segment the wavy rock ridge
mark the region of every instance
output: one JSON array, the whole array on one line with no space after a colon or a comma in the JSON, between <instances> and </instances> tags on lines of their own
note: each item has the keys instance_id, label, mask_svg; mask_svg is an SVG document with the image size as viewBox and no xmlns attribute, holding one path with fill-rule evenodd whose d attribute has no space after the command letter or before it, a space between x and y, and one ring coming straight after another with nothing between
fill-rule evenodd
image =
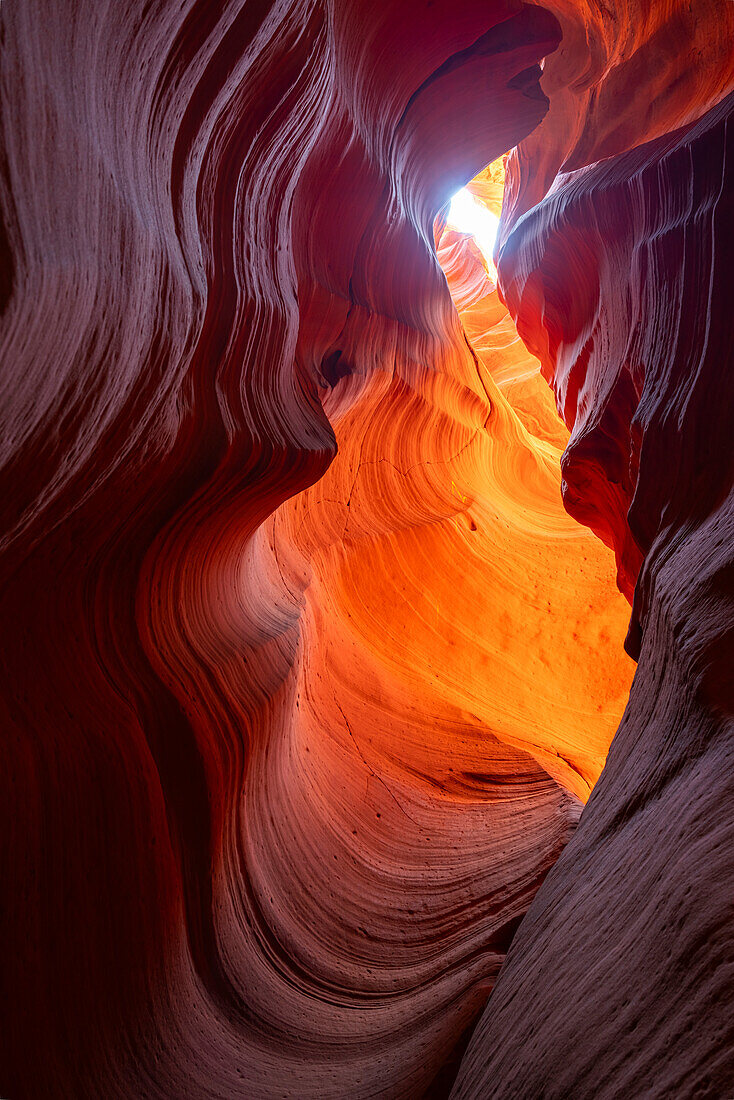
<instances>
[{"instance_id":1,"label":"wavy rock ridge","mask_svg":"<svg viewBox=\"0 0 734 1100\"><path fill-rule=\"evenodd\" d=\"M6 971L0 1092L11 1097L412 1097L445 1095L519 923L531 909L459 1074L458 1094L529 1095L602 1095L637 1069L681 1089L728 1080L724 1034L713 1006L728 957L720 887L695 879L699 848L725 884L731 652L721 643L730 599L725 429L730 388L715 369L727 339L719 242L727 239L726 101L695 123L731 86L730 17L712 3L642 6L550 3L546 9L508 0L410 1L376 10L364 1L54 3L2 4L1 555L3 876L13 903L3 908ZM560 509L558 457L567 440L534 365L466 240L438 239L461 324L434 253L434 220L452 191L519 142L508 163L500 270L502 297L554 388L571 433L564 469L567 505L613 545L626 591L641 568L629 645L641 662L620 735L573 840L530 905L570 836L599 773L630 682L620 640L627 615L602 544ZM682 931L674 953L640 984L641 958L620 969L594 1044L555 1063L547 1050L558 1021L549 997L569 998L571 1022L598 1007L578 968L605 975L633 933L609 921L619 897L655 899L656 946L678 882L659 842L661 823L679 829ZM707 1032L672 1012L680 1057L662 1059L666 1027L648 1011L643 1062L625 1058L623 998L674 996L673 970L690 958ZM671 316L660 313L660 286L692 321L671 352ZM619 358L635 295L642 298L633 364ZM578 859L600 880L595 905L584 903ZM631 85L655 105L642 118L626 105ZM603 900L607 917L589 955L583 945ZM473 186L497 203L500 185L490 170ZM605 193L614 194L603 236L592 229ZM513 1032L512 997L527 999L522 1032ZM634 192L645 216L624 219ZM545 944L561 978L547 981Z\"/></svg>"}]
</instances>

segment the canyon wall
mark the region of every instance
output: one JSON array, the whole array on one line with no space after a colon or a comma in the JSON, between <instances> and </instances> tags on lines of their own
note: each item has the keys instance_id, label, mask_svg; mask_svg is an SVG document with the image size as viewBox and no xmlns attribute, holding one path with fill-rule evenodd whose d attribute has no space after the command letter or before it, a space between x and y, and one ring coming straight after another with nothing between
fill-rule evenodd
<instances>
[{"instance_id":1,"label":"canyon wall","mask_svg":"<svg viewBox=\"0 0 734 1100\"><path fill-rule=\"evenodd\" d=\"M626 152L558 176L544 201L512 222L498 263L503 292L529 346L537 351L572 434L562 462L567 509L615 548L621 586L634 600L627 647L639 662L628 706L578 829L531 905L467 1054L452 1097L725 1097L734 1093L733 968L734 798L734 402L729 259L734 242L733 94L695 123Z\"/></svg>"},{"instance_id":2,"label":"canyon wall","mask_svg":"<svg viewBox=\"0 0 734 1100\"><path fill-rule=\"evenodd\" d=\"M668 850L651 840L658 820L679 831L683 923L675 959L694 958L685 979L714 994L695 968L724 955L716 863L726 821L725 761L730 653L717 639L728 606L725 532L726 314L719 306L725 228L725 105L697 128L666 138L722 98L732 69L717 4L665 4L657 16L632 3L530 6L511 0L405 0L396 6L327 0L49 3L2 4L0 231L2 541L0 545L4 991L0 1092L9 1097L413 1097L445 1095L521 920L541 887L471 1048L458 1087L470 1094L497 1087L497 1057L507 1086L534 1096L563 996L584 1015L579 966L613 967L623 999L640 970L618 965L633 933L613 894L674 899ZM499 299L465 242L440 231L440 212L451 192L519 142L509 161ZM621 643L630 609L614 587L612 553L561 508L559 458L568 438L506 307L555 390L572 436L563 466L568 509L612 545L626 593L643 563L628 646L642 665L609 765L595 788L632 676ZM538 1028L538 1061L517 1049L509 1000L529 993L526 1026ZM606 924L572 890L588 888L576 860L593 865ZM659 1055L666 1031L648 1014L646 1044ZM635 309L629 364L604 351L627 338ZM587 1087L578 1061L555 1049L572 1080ZM632 85L654 106L643 117L626 100ZM588 814L544 887L593 787ZM598 1031L603 1053L614 1038L615 1014ZM697 844L713 869L695 877ZM555 958L549 981L536 956Z\"/></svg>"}]
</instances>

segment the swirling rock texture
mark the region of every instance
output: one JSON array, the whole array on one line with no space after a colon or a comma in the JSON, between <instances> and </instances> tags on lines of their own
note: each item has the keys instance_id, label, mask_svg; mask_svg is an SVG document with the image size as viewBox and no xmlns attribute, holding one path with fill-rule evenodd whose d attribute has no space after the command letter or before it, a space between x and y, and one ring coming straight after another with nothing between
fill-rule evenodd
<instances>
[{"instance_id":1,"label":"swirling rock texture","mask_svg":"<svg viewBox=\"0 0 734 1100\"><path fill-rule=\"evenodd\" d=\"M603 5L467 0L377 6L358 0L46 3L2 4L2 403L2 615L4 982L0 1092L10 1097L411 1097L446 1095L520 920L523 928L458 1076L465 1095L619 1095L622 1084L702 1084L702 1062L720 1083L727 1072L725 1011L726 723L731 712L726 523L728 382L725 370L726 100L698 123L731 83L727 14L713 4ZM508 162L499 297L469 240L444 230L440 211L451 192L520 141ZM632 668L620 645L630 610L614 587L612 554L561 508L559 457L568 439L534 359L517 338L509 314L554 387L571 435L564 463L567 507L613 546L626 593L641 566L629 645L641 664L622 726L575 838L557 863L599 774L627 695ZM496 164L471 186L498 208L503 176ZM640 85L644 118L628 101Z\"/></svg>"}]
</instances>

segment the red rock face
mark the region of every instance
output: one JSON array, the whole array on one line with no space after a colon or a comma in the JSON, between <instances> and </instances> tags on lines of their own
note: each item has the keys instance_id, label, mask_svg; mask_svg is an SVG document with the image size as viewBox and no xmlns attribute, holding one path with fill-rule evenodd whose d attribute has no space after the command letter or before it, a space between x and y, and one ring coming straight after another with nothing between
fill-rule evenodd
<instances>
[{"instance_id":1,"label":"red rock face","mask_svg":"<svg viewBox=\"0 0 734 1100\"><path fill-rule=\"evenodd\" d=\"M566 506L615 546L622 585L635 595L628 647L640 659L630 700L607 761L576 832L529 910L462 1066L454 1097L729 1096L734 1088L734 1049L730 1030L732 1005L734 788L731 776L734 705L734 587L732 583L734 452L730 443L734 406L729 365L734 334L728 299L728 259L734 238L732 95L693 125L558 179L547 198L512 230L499 265L508 300L532 346L542 348L543 361L573 433L564 458Z\"/></svg>"},{"instance_id":2,"label":"red rock face","mask_svg":"<svg viewBox=\"0 0 734 1100\"><path fill-rule=\"evenodd\" d=\"M727 1054L728 739L731 728L731 397L725 267L731 219L725 100L731 77L731 16L714 3L598 6L476 1L189 3L3 4L1 212L1 601L4 1011L0 1093L12 1097L413 1097L446 1095L520 920L531 909L459 1075L459 1095L686 1095L732 1083ZM452 191L519 142L509 162L500 269L502 295L556 395L572 437L564 461L566 507L615 549L623 590L636 593L629 647L641 660L626 716L581 825L535 901L600 773L632 674L620 640L626 615L603 544L561 510L558 458L567 436L501 302L455 240L447 277L462 292L460 324L434 251L434 220Z\"/></svg>"}]
</instances>

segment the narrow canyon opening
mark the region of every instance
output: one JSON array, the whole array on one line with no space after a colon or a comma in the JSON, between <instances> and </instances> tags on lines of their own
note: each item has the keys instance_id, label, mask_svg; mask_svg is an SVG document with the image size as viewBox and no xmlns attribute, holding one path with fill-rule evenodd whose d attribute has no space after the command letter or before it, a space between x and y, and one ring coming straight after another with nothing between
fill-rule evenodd
<instances>
[{"instance_id":1,"label":"narrow canyon opening","mask_svg":"<svg viewBox=\"0 0 734 1100\"><path fill-rule=\"evenodd\" d=\"M487 372L506 406L507 443L504 455L495 433L492 469L486 471L485 492L511 495L513 483L500 477L499 470L510 468L516 475L516 498L510 503L511 521L505 520L505 530L516 524L535 534L537 547L515 546L519 565L524 557L548 563L547 576L535 575L533 597L528 603L527 634L523 641L524 608L514 624L516 639L505 636L505 645L523 650L530 674L533 645L542 649L542 672L553 684L574 683L575 691L567 687L569 706L576 710L578 738L557 744L570 713L559 717L557 730L549 720L543 729L528 712L529 731L525 739L547 765L547 749L552 745L560 761L553 773L584 802L599 773L628 696L634 664L620 654L629 616L629 606L619 593L615 575L614 554L585 528L574 528L562 505L560 460L570 433L557 408L554 393L542 375L540 361L528 351L499 292L495 252L504 192L507 154L496 159L453 195L434 223L435 250L467 340L475 357L478 372ZM533 602L546 600L549 619L556 617L559 629L554 646L545 630L534 622ZM599 674L590 681L577 671L568 678L568 668L594 666ZM466 583L459 563L456 584ZM539 678L537 667L530 679L537 685ZM495 609L502 615L501 595ZM592 693L584 701L584 688Z\"/></svg>"}]
</instances>

